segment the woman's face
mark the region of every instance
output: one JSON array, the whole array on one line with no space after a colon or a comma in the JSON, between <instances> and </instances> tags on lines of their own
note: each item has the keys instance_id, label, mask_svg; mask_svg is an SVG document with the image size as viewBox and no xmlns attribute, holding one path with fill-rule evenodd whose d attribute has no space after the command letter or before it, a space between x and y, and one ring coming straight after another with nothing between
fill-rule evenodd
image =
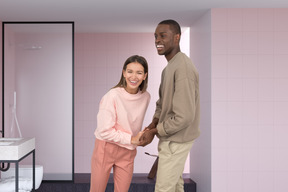
<instances>
[{"instance_id":1,"label":"woman's face","mask_svg":"<svg viewBox=\"0 0 288 192\"><path fill-rule=\"evenodd\" d=\"M140 64L136 62L132 62L127 65L126 70L123 70L123 75L126 81L126 85L125 89L128 93L132 94L136 94L138 91L140 84L141 86L142 81L146 79L147 75L148 74L144 72L144 67Z\"/></svg>"}]
</instances>

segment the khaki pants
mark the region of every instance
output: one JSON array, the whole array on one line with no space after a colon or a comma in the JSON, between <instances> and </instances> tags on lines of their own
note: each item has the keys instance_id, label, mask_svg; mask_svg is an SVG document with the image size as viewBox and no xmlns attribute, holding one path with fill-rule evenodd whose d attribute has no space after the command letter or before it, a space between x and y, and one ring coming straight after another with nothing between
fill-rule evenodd
<instances>
[{"instance_id":1,"label":"khaki pants","mask_svg":"<svg viewBox=\"0 0 288 192\"><path fill-rule=\"evenodd\" d=\"M133 175L134 161L136 154L136 149L132 150L129 150L125 148L112 143L107 142L96 139L91 164L91 177L90 192L105 192L110 173L113 166L114 188L114 192L128 192Z\"/></svg>"},{"instance_id":2,"label":"khaki pants","mask_svg":"<svg viewBox=\"0 0 288 192\"><path fill-rule=\"evenodd\" d=\"M159 159L157 173L156 181L155 192L184 192L184 182L182 176L186 160L194 141L183 143L179 143L168 141L161 141L160 139L158 146Z\"/></svg>"}]
</instances>

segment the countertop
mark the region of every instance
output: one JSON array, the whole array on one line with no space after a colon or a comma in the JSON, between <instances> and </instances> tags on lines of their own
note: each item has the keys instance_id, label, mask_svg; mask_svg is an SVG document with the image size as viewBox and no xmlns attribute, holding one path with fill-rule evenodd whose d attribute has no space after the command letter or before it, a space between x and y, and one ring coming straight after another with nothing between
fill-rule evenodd
<instances>
[{"instance_id":1,"label":"countertop","mask_svg":"<svg viewBox=\"0 0 288 192\"><path fill-rule=\"evenodd\" d=\"M0 161L8 161L19 160L30 152L35 149L35 138L0 138Z\"/></svg>"}]
</instances>

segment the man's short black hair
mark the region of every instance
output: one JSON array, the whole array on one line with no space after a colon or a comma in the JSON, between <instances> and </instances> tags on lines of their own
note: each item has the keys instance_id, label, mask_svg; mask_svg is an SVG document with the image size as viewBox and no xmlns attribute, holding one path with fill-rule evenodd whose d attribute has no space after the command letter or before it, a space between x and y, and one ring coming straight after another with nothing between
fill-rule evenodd
<instances>
[{"instance_id":1,"label":"man's short black hair","mask_svg":"<svg viewBox=\"0 0 288 192\"><path fill-rule=\"evenodd\" d=\"M181 36L181 28L179 24L179 23L174 20L170 19L166 20L164 20L159 23L158 25L161 24L165 24L169 25L172 31L176 33L174 34L180 34Z\"/></svg>"}]
</instances>

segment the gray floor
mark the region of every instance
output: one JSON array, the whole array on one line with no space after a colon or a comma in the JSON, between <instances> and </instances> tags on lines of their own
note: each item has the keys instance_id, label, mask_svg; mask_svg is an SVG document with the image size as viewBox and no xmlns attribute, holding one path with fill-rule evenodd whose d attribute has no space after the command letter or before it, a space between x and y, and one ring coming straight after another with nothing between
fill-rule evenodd
<instances>
[{"instance_id":1,"label":"gray floor","mask_svg":"<svg viewBox=\"0 0 288 192\"><path fill-rule=\"evenodd\" d=\"M37 192L89 192L90 184L90 174L75 174L74 178L74 182L54 181L43 181ZM149 179L147 178L147 174L134 174L130 187L129 192L154 192L155 183L155 179ZM196 192L196 183L190 179L187 175L183 175L184 181L184 188L185 192ZM111 174L108 183L106 190L106 192L113 192L114 190L113 178Z\"/></svg>"}]
</instances>

